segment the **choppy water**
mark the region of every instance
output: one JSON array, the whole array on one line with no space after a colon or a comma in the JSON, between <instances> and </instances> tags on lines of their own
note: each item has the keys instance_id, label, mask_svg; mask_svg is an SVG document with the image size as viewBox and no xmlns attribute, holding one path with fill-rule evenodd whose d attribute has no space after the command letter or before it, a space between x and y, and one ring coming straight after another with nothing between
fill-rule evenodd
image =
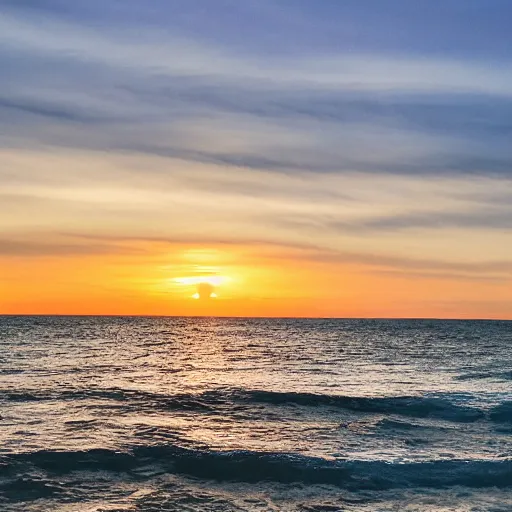
<instances>
[{"instance_id":1,"label":"choppy water","mask_svg":"<svg viewBox=\"0 0 512 512\"><path fill-rule=\"evenodd\" d=\"M7 511L327 511L344 510L512 511L512 322L138 318L0 317L0 509Z\"/></svg>"}]
</instances>

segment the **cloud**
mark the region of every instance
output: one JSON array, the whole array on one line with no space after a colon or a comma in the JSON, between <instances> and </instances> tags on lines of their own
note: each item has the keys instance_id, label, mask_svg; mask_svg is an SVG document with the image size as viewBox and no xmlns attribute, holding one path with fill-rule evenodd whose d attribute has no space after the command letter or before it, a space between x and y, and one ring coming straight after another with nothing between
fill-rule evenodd
<instances>
[{"instance_id":1,"label":"cloud","mask_svg":"<svg viewBox=\"0 0 512 512\"><path fill-rule=\"evenodd\" d=\"M410 257L402 254L380 251L359 252L325 247L312 240L308 242L278 241L265 238L257 239L248 235L244 237L237 236L232 238L216 236L204 237L199 242L195 236L172 236L168 237L131 234L101 234L73 232L57 235L61 242L45 243L37 243L0 239L0 253L23 256L40 255L115 253L135 254L150 253L164 255L167 262L169 252L177 249L200 247L225 248L228 253L242 251L245 265L252 261L257 265L267 261L287 261L329 264L352 266L367 270L373 274L392 275L408 278L430 278L439 279L500 282L512 280L512 259L469 261L452 261L444 259Z\"/></svg>"},{"instance_id":2,"label":"cloud","mask_svg":"<svg viewBox=\"0 0 512 512\"><path fill-rule=\"evenodd\" d=\"M509 275L497 274L475 274L464 272L417 271L405 270L373 270L371 274L414 281L418 279L425 280L442 280L451 281L491 283L502 286L509 286L512 281L512 273Z\"/></svg>"},{"instance_id":3,"label":"cloud","mask_svg":"<svg viewBox=\"0 0 512 512\"><path fill-rule=\"evenodd\" d=\"M126 252L126 249L122 249L111 244L101 244L97 243L93 244L63 243L47 241L32 241L13 239L0 238L0 257L23 257L36 258L48 256L74 256L111 254L115 253Z\"/></svg>"},{"instance_id":4,"label":"cloud","mask_svg":"<svg viewBox=\"0 0 512 512\"><path fill-rule=\"evenodd\" d=\"M375 253L362 253L348 252L342 253L331 252L323 255L321 259L326 259L332 261L347 263L355 263L375 268L386 269L391 269L403 271L437 272L455 274L459 275L464 274L493 274L512 276L512 260L467 262L449 261L438 259L426 259Z\"/></svg>"},{"instance_id":5,"label":"cloud","mask_svg":"<svg viewBox=\"0 0 512 512\"><path fill-rule=\"evenodd\" d=\"M91 150L123 151L127 153L155 155L195 162L278 171L306 171L339 173L354 172L424 175L510 175L512 154L506 139L480 134L474 136L463 131L439 134L432 130L416 129L393 120L372 119L363 114L364 122L327 120L304 117L297 106L296 115L285 119L252 115L240 112L233 114L207 108L199 114L193 101L189 117L182 115L169 122L159 119L144 118L144 108L134 109L143 112L137 121L137 112L120 114L106 110L100 115L93 108L87 113L63 105L12 100L8 103L0 101L0 111L4 110L4 119L10 123L5 132L11 137L4 139L10 147L14 139L20 141L18 145L29 147L40 145ZM165 103L161 102L160 117L165 110ZM175 110L187 110L187 103ZM167 113L171 119L173 108Z\"/></svg>"},{"instance_id":6,"label":"cloud","mask_svg":"<svg viewBox=\"0 0 512 512\"><path fill-rule=\"evenodd\" d=\"M382 215L377 217L344 223L336 223L335 227L359 231L365 230L374 231L388 231L420 229L439 229L456 228L474 230L478 229L512 231L512 212L509 207L501 209L477 209L470 211L459 211L455 212L443 211L408 212L390 216Z\"/></svg>"},{"instance_id":7,"label":"cloud","mask_svg":"<svg viewBox=\"0 0 512 512\"><path fill-rule=\"evenodd\" d=\"M324 247L368 247L369 242L388 248L394 243L401 245L401 235L428 253L445 250L465 259L469 245L467 234L471 228L479 253L489 246L491 236L494 252L502 253L507 243L498 239L510 228L510 212L506 191L511 187L510 180L485 178L460 179L456 176L447 177L403 176L376 174L370 181L365 173L336 173L319 175L313 172L276 173L208 164L196 165L177 159L114 153L37 151L23 153L12 151L0 153L4 166L0 171L0 179L3 183L0 201L0 226L9 226L22 230L43 230L52 226L55 231L73 231L75 226L92 231L121 235L142 234L147 231L148 236L179 237L188 232L190 236L204 238L206 233L223 240L250 237L270 241L296 242L312 241ZM441 237L447 239L444 243L449 249L442 249Z\"/></svg>"},{"instance_id":8,"label":"cloud","mask_svg":"<svg viewBox=\"0 0 512 512\"><path fill-rule=\"evenodd\" d=\"M511 175L512 151L509 142L512 131L512 73L507 63L447 57L370 52L322 52L263 55L201 38L171 24L168 31L158 24L156 16L150 15L135 26L133 14L141 10L130 1L123 12L101 8L97 2L73 8L59 0L38 4L24 2L8 7L0 23L0 63L5 71L0 89L0 113L4 122L0 146L30 148L41 146L160 155L185 161L281 172L359 172L413 175ZM276 5L267 2L260 10L285 22ZM155 10L172 19L173 8L157 3ZM118 13L107 27L98 19ZM202 10L191 8L197 17Z\"/></svg>"},{"instance_id":9,"label":"cloud","mask_svg":"<svg viewBox=\"0 0 512 512\"><path fill-rule=\"evenodd\" d=\"M108 32L97 26L87 26L54 18L28 15L23 17L6 13L0 22L0 40L14 50L32 52L43 58L73 58L81 61L175 78L186 77L208 77L229 82L249 83L263 81L292 89L307 85L336 90L340 88L347 90L369 91L482 93L509 96L512 71L499 65L490 66L484 62L468 62L452 59L438 59L370 54L326 54L312 58L293 56L261 59L255 56L240 56L222 47L182 38L159 29L144 32L144 37L135 39L133 28L113 25Z\"/></svg>"}]
</instances>

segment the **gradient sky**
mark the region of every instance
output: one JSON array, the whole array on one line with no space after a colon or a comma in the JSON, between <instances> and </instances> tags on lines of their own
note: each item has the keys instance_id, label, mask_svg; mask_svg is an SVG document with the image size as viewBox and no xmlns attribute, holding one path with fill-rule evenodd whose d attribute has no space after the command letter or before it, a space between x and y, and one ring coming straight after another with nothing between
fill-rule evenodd
<instances>
[{"instance_id":1,"label":"gradient sky","mask_svg":"<svg viewBox=\"0 0 512 512\"><path fill-rule=\"evenodd\" d=\"M512 318L512 3L508 0L180 0L2 0L0 8L0 313L167 314L201 314L275 316L465 317ZM217 298L194 300L200 282L207 282Z\"/></svg>"}]
</instances>

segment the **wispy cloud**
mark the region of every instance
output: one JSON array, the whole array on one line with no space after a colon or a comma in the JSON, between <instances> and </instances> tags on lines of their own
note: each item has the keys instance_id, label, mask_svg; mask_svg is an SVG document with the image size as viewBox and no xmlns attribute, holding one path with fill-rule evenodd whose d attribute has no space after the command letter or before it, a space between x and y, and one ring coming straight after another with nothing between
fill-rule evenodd
<instances>
[{"instance_id":1,"label":"wispy cloud","mask_svg":"<svg viewBox=\"0 0 512 512\"><path fill-rule=\"evenodd\" d=\"M383 215L377 217L362 219L347 224L340 223L335 225L336 227L357 230L357 231L366 230L384 231L420 229L434 229L457 228L472 230L485 229L508 231L512 230L512 211L507 207L500 209L476 209L469 211L438 211L408 212L389 216Z\"/></svg>"},{"instance_id":2,"label":"wispy cloud","mask_svg":"<svg viewBox=\"0 0 512 512\"><path fill-rule=\"evenodd\" d=\"M0 107L7 122L4 144L16 140L27 145L38 143L69 147L151 153L187 160L261 169L339 172L350 170L372 172L425 174L462 173L508 175L512 154L508 141L512 128L510 123L512 74L504 63L371 53L270 56L250 55L218 45L191 40L161 29L144 31L142 38L122 23L109 26L81 24L57 13L47 16L17 9L9 11L0 20L0 38L4 45L3 59L8 63L4 86L0 88Z\"/></svg>"},{"instance_id":3,"label":"wispy cloud","mask_svg":"<svg viewBox=\"0 0 512 512\"><path fill-rule=\"evenodd\" d=\"M3 1L0 20L0 253L4 256L82 255L129 250L120 239L176 240L236 244L274 244L310 262L361 266L374 273L477 281L509 278L512 187L512 60L508 52L507 2L494 0L466 9L463 0L439 3L397 1L337 2L250 0L245 2L194 0L179 2L122 0L101 1ZM86 243L78 237L84 234L99 238Z\"/></svg>"},{"instance_id":4,"label":"wispy cloud","mask_svg":"<svg viewBox=\"0 0 512 512\"><path fill-rule=\"evenodd\" d=\"M122 249L110 243L108 244L82 244L69 242L65 243L59 242L10 239L0 239L0 257L22 257L39 258L47 256L55 257L56 256L74 256L97 255L123 253L127 252L126 248Z\"/></svg>"}]
</instances>

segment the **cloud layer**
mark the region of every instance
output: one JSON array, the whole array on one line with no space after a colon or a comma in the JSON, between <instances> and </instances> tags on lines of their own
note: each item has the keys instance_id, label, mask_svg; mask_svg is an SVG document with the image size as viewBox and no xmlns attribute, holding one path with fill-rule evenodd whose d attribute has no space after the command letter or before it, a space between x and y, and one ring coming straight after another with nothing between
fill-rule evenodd
<instances>
[{"instance_id":1,"label":"cloud layer","mask_svg":"<svg viewBox=\"0 0 512 512\"><path fill-rule=\"evenodd\" d=\"M507 0L451 0L433 5L425 0L323 2L275 0L165 2L114 1L3 1L0 24L0 258L130 253L133 249L117 240L163 239L169 241L275 245L313 250L293 257L344 263L357 260L371 271L470 280L510 279L512 244L512 74L507 17L512 11Z\"/></svg>"}]
</instances>

